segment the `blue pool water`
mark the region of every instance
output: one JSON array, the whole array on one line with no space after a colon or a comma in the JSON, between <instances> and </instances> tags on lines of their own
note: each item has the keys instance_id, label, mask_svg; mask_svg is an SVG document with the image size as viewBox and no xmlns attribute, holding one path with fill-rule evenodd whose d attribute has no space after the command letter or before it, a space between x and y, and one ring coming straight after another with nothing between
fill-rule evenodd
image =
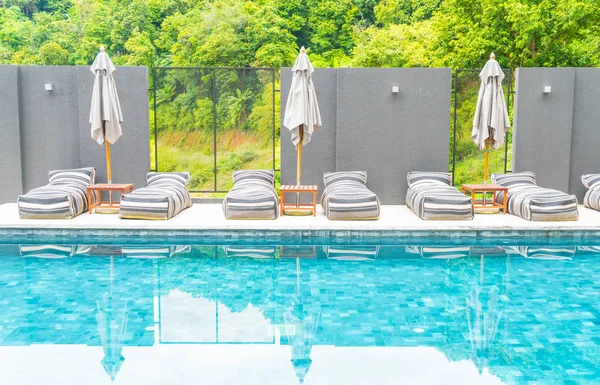
<instances>
[{"instance_id":1,"label":"blue pool water","mask_svg":"<svg viewBox=\"0 0 600 385\"><path fill-rule=\"evenodd\" d=\"M0 383L4 385L55 384L326 384L600 384L600 247L564 245L541 246L395 245L377 246L247 245L239 242L229 245L166 246L128 245L0 245Z\"/></svg>"}]
</instances>

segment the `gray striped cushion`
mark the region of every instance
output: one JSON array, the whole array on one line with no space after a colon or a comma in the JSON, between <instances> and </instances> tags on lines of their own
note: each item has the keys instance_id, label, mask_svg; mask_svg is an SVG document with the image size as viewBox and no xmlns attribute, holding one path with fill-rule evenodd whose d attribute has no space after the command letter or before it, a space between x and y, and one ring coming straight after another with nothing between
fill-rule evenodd
<instances>
[{"instance_id":1,"label":"gray striped cushion","mask_svg":"<svg viewBox=\"0 0 600 385\"><path fill-rule=\"evenodd\" d=\"M532 172L519 172L521 173L501 174L492 174L491 177L493 183L504 187L511 187L523 185L536 185L535 174Z\"/></svg>"},{"instance_id":2,"label":"gray striped cushion","mask_svg":"<svg viewBox=\"0 0 600 385\"><path fill-rule=\"evenodd\" d=\"M588 208L600 211L600 188L590 188L586 193L584 197L583 203L586 208Z\"/></svg>"},{"instance_id":3,"label":"gray striped cushion","mask_svg":"<svg viewBox=\"0 0 600 385\"><path fill-rule=\"evenodd\" d=\"M119 212L119 218L130 219L168 220L179 214L183 210L192 206L191 196L186 187L190 174L177 172L178 173L149 173L147 177L148 181L148 186L123 195L121 199L121 204Z\"/></svg>"},{"instance_id":4,"label":"gray striped cushion","mask_svg":"<svg viewBox=\"0 0 600 385\"><path fill-rule=\"evenodd\" d=\"M470 255L470 246L433 246L435 247L428 246L406 246L404 250L408 253L416 254L420 255L423 259L453 259L466 257Z\"/></svg>"},{"instance_id":5,"label":"gray striped cushion","mask_svg":"<svg viewBox=\"0 0 600 385\"><path fill-rule=\"evenodd\" d=\"M266 259L275 258L277 247L275 246L265 246L243 245L229 245L224 247L225 253L227 257L241 257L257 259Z\"/></svg>"},{"instance_id":6,"label":"gray striped cushion","mask_svg":"<svg viewBox=\"0 0 600 385\"><path fill-rule=\"evenodd\" d=\"M368 189L363 181L366 181L366 173L364 173L364 179L360 178L357 180L355 176L335 176L331 178L325 175L324 179L327 185L321 197L321 204L328 219L333 220L378 220L380 212L380 203L377 195ZM347 174L359 175L360 172Z\"/></svg>"},{"instance_id":7,"label":"gray striped cushion","mask_svg":"<svg viewBox=\"0 0 600 385\"><path fill-rule=\"evenodd\" d=\"M54 170L49 173L49 184L44 186L33 189L24 195L20 195L17 200L20 218L27 219L71 219L88 210L87 191L87 187L95 182L95 168L80 168L82 169L64 170ZM98 200L98 195L96 191L92 197L94 203Z\"/></svg>"},{"instance_id":8,"label":"gray striped cushion","mask_svg":"<svg viewBox=\"0 0 600 385\"><path fill-rule=\"evenodd\" d=\"M412 184L407 191L406 204L419 218L426 220L450 220L473 219L473 210L471 198L463 194L454 187L448 185L438 180L431 181L422 181Z\"/></svg>"},{"instance_id":9,"label":"gray striped cushion","mask_svg":"<svg viewBox=\"0 0 600 385\"><path fill-rule=\"evenodd\" d=\"M78 168L80 169L60 170L54 170L49 172L49 184L56 185L81 185L85 187L89 186L95 183L95 168Z\"/></svg>"},{"instance_id":10,"label":"gray striped cushion","mask_svg":"<svg viewBox=\"0 0 600 385\"><path fill-rule=\"evenodd\" d=\"M452 186L452 178L450 172L432 172L412 171L407 174L407 181L409 187L416 183L427 182L432 182L436 181L448 185Z\"/></svg>"},{"instance_id":11,"label":"gray striped cushion","mask_svg":"<svg viewBox=\"0 0 600 385\"><path fill-rule=\"evenodd\" d=\"M585 174L587 175L582 175L581 180L585 187L589 189L586 193L584 197L583 203L585 207L596 210L600 210L600 174Z\"/></svg>"},{"instance_id":12,"label":"gray striped cushion","mask_svg":"<svg viewBox=\"0 0 600 385\"><path fill-rule=\"evenodd\" d=\"M279 202L277 193L274 187L274 172L271 170L247 170L243 171L235 171L233 177L234 181L234 185L223 200L222 207L224 215L228 219L252 220L261 219L276 219L278 215Z\"/></svg>"},{"instance_id":13,"label":"gray striped cushion","mask_svg":"<svg viewBox=\"0 0 600 385\"><path fill-rule=\"evenodd\" d=\"M371 261L376 259L379 251L379 246L360 245L342 246L330 245L332 246L324 246L323 251L328 259L348 261Z\"/></svg>"},{"instance_id":14,"label":"gray striped cushion","mask_svg":"<svg viewBox=\"0 0 600 385\"><path fill-rule=\"evenodd\" d=\"M161 173L152 172L147 174L147 186L154 186L168 184L178 184L186 188L190 180L190 172L159 172Z\"/></svg>"},{"instance_id":15,"label":"gray striped cushion","mask_svg":"<svg viewBox=\"0 0 600 385\"><path fill-rule=\"evenodd\" d=\"M600 187L600 174L586 174L581 176L582 183L583 183L586 188L591 189Z\"/></svg>"},{"instance_id":16,"label":"gray striped cushion","mask_svg":"<svg viewBox=\"0 0 600 385\"><path fill-rule=\"evenodd\" d=\"M578 219L578 204L577 199L574 195L570 195L560 191L525 183L510 186L508 193L507 198L507 210L509 213L531 221L569 221ZM502 204L504 197L504 192L497 194L497 202Z\"/></svg>"},{"instance_id":17,"label":"gray striped cushion","mask_svg":"<svg viewBox=\"0 0 600 385\"><path fill-rule=\"evenodd\" d=\"M337 182L347 181L351 181L359 183L366 185L367 179L367 175L366 171L347 171L343 172L328 172L324 173L324 177L323 178L325 187Z\"/></svg>"},{"instance_id":18,"label":"gray striped cushion","mask_svg":"<svg viewBox=\"0 0 600 385\"><path fill-rule=\"evenodd\" d=\"M232 176L234 184L246 180L254 180L263 181L269 184L274 186L275 179L275 175L274 170L238 170L233 172Z\"/></svg>"}]
</instances>

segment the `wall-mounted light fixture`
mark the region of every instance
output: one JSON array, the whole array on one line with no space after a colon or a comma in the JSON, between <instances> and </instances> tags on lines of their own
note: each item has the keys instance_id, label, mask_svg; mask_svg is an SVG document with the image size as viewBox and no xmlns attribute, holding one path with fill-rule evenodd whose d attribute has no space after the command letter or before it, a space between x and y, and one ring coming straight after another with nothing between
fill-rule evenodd
<instances>
[{"instance_id":1,"label":"wall-mounted light fixture","mask_svg":"<svg viewBox=\"0 0 600 385\"><path fill-rule=\"evenodd\" d=\"M53 84L49 83L48 83L46 84L45 85L45 90L48 91L53 91Z\"/></svg>"},{"instance_id":2,"label":"wall-mounted light fixture","mask_svg":"<svg viewBox=\"0 0 600 385\"><path fill-rule=\"evenodd\" d=\"M544 86L543 91L544 94L548 94L551 93L551 86Z\"/></svg>"},{"instance_id":3,"label":"wall-mounted light fixture","mask_svg":"<svg viewBox=\"0 0 600 385\"><path fill-rule=\"evenodd\" d=\"M393 86L392 89L392 93L395 94L399 93L399 86Z\"/></svg>"}]
</instances>

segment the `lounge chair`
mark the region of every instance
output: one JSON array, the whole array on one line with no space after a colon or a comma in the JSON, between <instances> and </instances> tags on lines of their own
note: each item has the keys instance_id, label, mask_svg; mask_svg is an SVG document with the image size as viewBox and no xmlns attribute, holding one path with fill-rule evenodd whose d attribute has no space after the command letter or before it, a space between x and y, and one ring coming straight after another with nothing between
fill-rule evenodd
<instances>
[{"instance_id":1,"label":"lounge chair","mask_svg":"<svg viewBox=\"0 0 600 385\"><path fill-rule=\"evenodd\" d=\"M583 203L585 207L591 209L600 211L600 174L585 174L587 175L582 175L581 179L583 184L588 190L584 197Z\"/></svg>"},{"instance_id":2,"label":"lounge chair","mask_svg":"<svg viewBox=\"0 0 600 385\"><path fill-rule=\"evenodd\" d=\"M579 216L576 197L557 190L541 187L536 184L535 175L533 172L522 172L510 174L491 174L492 182L504 187L508 187L507 204L507 209L509 213L531 221L566 221L577 220ZM502 203L504 198L503 192L497 194L496 198L498 203Z\"/></svg>"},{"instance_id":3,"label":"lounge chair","mask_svg":"<svg viewBox=\"0 0 600 385\"><path fill-rule=\"evenodd\" d=\"M325 188L321 198L321 204L328 219L333 220L375 220L379 219L380 211L380 202L376 194L366 187L367 177L366 171L351 171L349 172L329 172L324 174L324 180Z\"/></svg>"},{"instance_id":4,"label":"lounge chair","mask_svg":"<svg viewBox=\"0 0 600 385\"><path fill-rule=\"evenodd\" d=\"M451 177L450 173L444 172L426 172L414 171L407 174L408 189L406 199L406 205L420 218L424 220L472 220L474 215L471 198L467 196L451 185Z\"/></svg>"},{"instance_id":5,"label":"lounge chair","mask_svg":"<svg viewBox=\"0 0 600 385\"><path fill-rule=\"evenodd\" d=\"M192 206L192 202L189 192L186 187L190 179L190 174L186 172L172 172L156 173L152 172L147 175L147 187L141 188L133 191L122 196L119 213L119 218L130 219L167 220L172 218L177 215L183 210Z\"/></svg>"},{"instance_id":6,"label":"lounge chair","mask_svg":"<svg viewBox=\"0 0 600 385\"><path fill-rule=\"evenodd\" d=\"M545 247L523 246L506 246L507 254L517 254L529 259L558 261L571 260L575 255L576 251L576 247Z\"/></svg>"},{"instance_id":7,"label":"lounge chair","mask_svg":"<svg viewBox=\"0 0 600 385\"><path fill-rule=\"evenodd\" d=\"M257 220L276 219L278 215L279 202L277 193L274 186L274 170L246 170L244 171L235 171L233 174L234 185L223 200L222 208L226 219L251 220Z\"/></svg>"},{"instance_id":8,"label":"lounge chair","mask_svg":"<svg viewBox=\"0 0 600 385\"><path fill-rule=\"evenodd\" d=\"M27 219L71 219L79 215L88 210L88 206L87 187L95 183L95 168L79 168L81 169L55 170L49 172L49 184L33 189L24 195L20 195L17 202L20 218ZM95 193L92 197L94 204L99 197Z\"/></svg>"},{"instance_id":9,"label":"lounge chair","mask_svg":"<svg viewBox=\"0 0 600 385\"><path fill-rule=\"evenodd\" d=\"M405 251L410 254L416 254L420 255L424 259L441 259L445 260L461 258L470 256L470 246L405 246Z\"/></svg>"}]
</instances>

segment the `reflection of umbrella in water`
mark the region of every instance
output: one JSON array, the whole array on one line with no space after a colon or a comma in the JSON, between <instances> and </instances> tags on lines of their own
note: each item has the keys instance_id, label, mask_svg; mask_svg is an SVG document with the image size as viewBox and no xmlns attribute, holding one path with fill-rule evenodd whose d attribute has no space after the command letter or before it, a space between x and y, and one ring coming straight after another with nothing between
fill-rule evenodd
<instances>
[{"instance_id":1,"label":"reflection of umbrella in water","mask_svg":"<svg viewBox=\"0 0 600 385\"><path fill-rule=\"evenodd\" d=\"M97 303L97 317L98 329L102 343L104 353L104 357L101 361L103 367L113 382L125 359L122 354L127 324L127 302L114 298L112 288L113 282L114 261L112 255L110 258L110 281L109 292L104 294Z\"/></svg>"},{"instance_id":2,"label":"reflection of umbrella in water","mask_svg":"<svg viewBox=\"0 0 600 385\"><path fill-rule=\"evenodd\" d=\"M479 285L473 287L466 299L467 308L467 316L469 331L469 336L473 356L472 359L481 374L484 368L487 367L490 357L490 352L502 315L502 311L500 308L500 300L496 285L486 289L483 285L484 256L481 257L480 278Z\"/></svg>"},{"instance_id":3,"label":"reflection of umbrella in water","mask_svg":"<svg viewBox=\"0 0 600 385\"><path fill-rule=\"evenodd\" d=\"M297 259L296 265L297 269L296 296L295 302L290 310L284 314L285 321L286 325L293 326L294 334L288 338L292 351L292 363L297 377L300 383L303 383L312 363L310 356L311 351L316 338L316 332L320 317L320 313L311 312L308 305L301 294L300 271L300 259Z\"/></svg>"}]
</instances>

